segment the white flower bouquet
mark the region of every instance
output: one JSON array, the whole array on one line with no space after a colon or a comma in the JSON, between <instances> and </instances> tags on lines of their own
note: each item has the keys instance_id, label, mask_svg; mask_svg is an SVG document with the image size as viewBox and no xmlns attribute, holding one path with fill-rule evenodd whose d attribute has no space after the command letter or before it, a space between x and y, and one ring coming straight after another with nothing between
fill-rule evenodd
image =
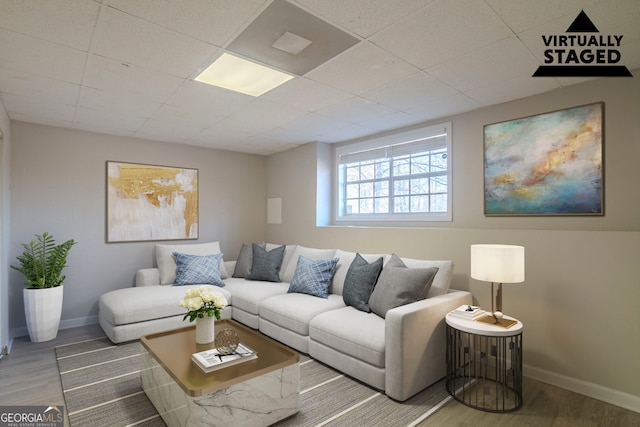
<instances>
[{"instance_id":1,"label":"white flower bouquet","mask_svg":"<svg viewBox=\"0 0 640 427\"><path fill-rule=\"evenodd\" d=\"M221 310L225 308L228 304L227 300L223 294L213 291L214 287L210 285L205 285L187 290L184 298L180 301L179 306L188 310L183 319L184 321L188 318L191 323L197 318L204 318L205 315L210 317L214 315L217 320L220 320L220 316Z\"/></svg>"}]
</instances>

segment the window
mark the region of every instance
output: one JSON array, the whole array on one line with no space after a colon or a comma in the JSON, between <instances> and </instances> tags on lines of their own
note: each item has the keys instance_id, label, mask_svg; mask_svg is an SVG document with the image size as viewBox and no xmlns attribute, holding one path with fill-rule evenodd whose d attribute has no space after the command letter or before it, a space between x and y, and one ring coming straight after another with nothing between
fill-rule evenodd
<instances>
[{"instance_id":1,"label":"window","mask_svg":"<svg viewBox=\"0 0 640 427\"><path fill-rule=\"evenodd\" d=\"M451 193L450 189L451 175L450 141L451 123L409 131L357 143L344 145L336 148L337 181L337 222L360 221L450 221L452 216L451 209Z\"/></svg>"}]
</instances>

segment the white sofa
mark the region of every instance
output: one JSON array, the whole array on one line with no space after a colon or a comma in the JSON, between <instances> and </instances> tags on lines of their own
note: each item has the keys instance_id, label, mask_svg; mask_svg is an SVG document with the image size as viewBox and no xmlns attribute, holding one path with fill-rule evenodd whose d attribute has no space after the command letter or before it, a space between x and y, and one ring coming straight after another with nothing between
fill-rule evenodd
<instances>
[{"instance_id":1,"label":"white sofa","mask_svg":"<svg viewBox=\"0 0 640 427\"><path fill-rule=\"evenodd\" d=\"M232 318L384 392L393 399L403 401L445 376L445 314L463 304L472 304L470 292L449 289L453 270L453 262L420 260L401 258L406 267L414 269L438 268L426 298L388 310L385 317L355 309L343 301L344 280L356 253L334 249L316 249L287 244L279 271L280 282L247 280L243 277L233 277L237 261L222 262L219 273L225 285L217 290L225 295L230 305L223 312L223 318ZM171 286L175 277L175 262L170 254L177 252L204 255L221 252L217 243L185 245L156 245L156 259L158 267L139 270L136 275L136 286L110 292L101 296L99 303L99 323L109 338L115 342L129 341L144 335L187 325L182 320L185 310L177 305L185 293L186 286ZM322 298L306 294L288 292L300 256L310 260L338 259L328 297ZM367 262L382 256L386 266L393 255L363 255ZM271 250L279 245L266 244L266 249Z\"/></svg>"}]
</instances>

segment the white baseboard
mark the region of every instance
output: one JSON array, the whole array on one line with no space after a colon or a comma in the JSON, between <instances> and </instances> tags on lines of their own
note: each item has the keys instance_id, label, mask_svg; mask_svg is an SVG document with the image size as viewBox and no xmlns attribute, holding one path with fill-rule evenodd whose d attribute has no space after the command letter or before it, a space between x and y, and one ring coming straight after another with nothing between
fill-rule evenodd
<instances>
[{"instance_id":1,"label":"white baseboard","mask_svg":"<svg viewBox=\"0 0 640 427\"><path fill-rule=\"evenodd\" d=\"M89 316L78 318L71 319L61 320L59 329L68 329L76 327L90 325L98 323L98 315Z\"/></svg>"},{"instance_id":2,"label":"white baseboard","mask_svg":"<svg viewBox=\"0 0 640 427\"><path fill-rule=\"evenodd\" d=\"M98 323L98 315L90 316L77 318L60 320L59 330L72 328L82 326L96 324ZM18 337L27 336L29 335L26 325L19 327L11 329L11 334L10 343L12 343L14 338Z\"/></svg>"},{"instance_id":3,"label":"white baseboard","mask_svg":"<svg viewBox=\"0 0 640 427\"><path fill-rule=\"evenodd\" d=\"M523 364L523 372L524 376L568 390L577 393L621 407L632 411L640 413L640 397L603 386L542 369Z\"/></svg>"}]
</instances>

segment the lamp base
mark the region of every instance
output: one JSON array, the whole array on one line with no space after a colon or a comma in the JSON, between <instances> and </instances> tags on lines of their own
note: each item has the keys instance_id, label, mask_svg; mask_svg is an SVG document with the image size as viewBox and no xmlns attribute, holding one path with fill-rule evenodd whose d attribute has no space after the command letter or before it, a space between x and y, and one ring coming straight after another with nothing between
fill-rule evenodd
<instances>
[{"instance_id":1,"label":"lamp base","mask_svg":"<svg viewBox=\"0 0 640 427\"><path fill-rule=\"evenodd\" d=\"M494 325L499 326L504 328L508 328L516 324L518 322L515 320L507 319L503 317L501 318L496 318L490 313L485 316L476 319L476 321L480 322Z\"/></svg>"}]
</instances>

